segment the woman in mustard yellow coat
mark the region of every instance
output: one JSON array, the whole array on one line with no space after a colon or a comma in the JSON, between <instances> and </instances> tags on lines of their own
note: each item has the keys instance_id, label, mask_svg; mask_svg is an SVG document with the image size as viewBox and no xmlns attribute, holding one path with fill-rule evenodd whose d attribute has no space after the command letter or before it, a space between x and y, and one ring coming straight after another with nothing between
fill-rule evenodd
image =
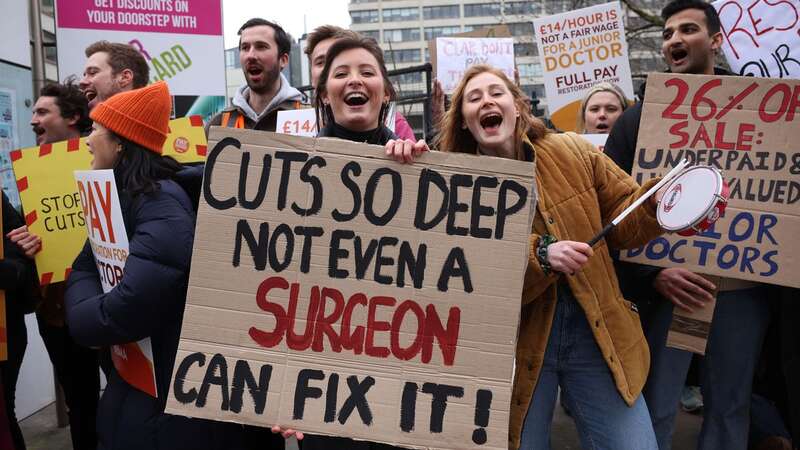
<instances>
[{"instance_id":1,"label":"woman in mustard yellow coat","mask_svg":"<svg viewBox=\"0 0 800 450\"><path fill-rule=\"evenodd\" d=\"M585 243L657 181L652 180L641 187L591 144L573 133L557 134L548 132L542 123L530 115L519 88L500 71L489 66L475 66L468 69L453 95L452 104L442 123L438 144L439 150L534 161L536 166L538 203L530 239L530 254L522 297L514 392L512 397L509 448L549 449L550 425L559 386L574 417L584 449L645 450L657 448L647 408L640 394L649 367L649 354L635 307L621 296L608 248L638 247L662 233L655 217L655 201L645 202L592 249Z\"/></svg>"}]
</instances>

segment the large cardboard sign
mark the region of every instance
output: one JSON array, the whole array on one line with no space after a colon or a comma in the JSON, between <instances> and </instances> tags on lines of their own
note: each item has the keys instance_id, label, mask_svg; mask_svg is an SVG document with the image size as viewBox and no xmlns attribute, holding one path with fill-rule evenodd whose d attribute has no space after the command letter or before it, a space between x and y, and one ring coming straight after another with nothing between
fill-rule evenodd
<instances>
[{"instance_id":1,"label":"large cardboard sign","mask_svg":"<svg viewBox=\"0 0 800 450\"><path fill-rule=\"evenodd\" d=\"M64 281L74 260L85 242L84 219L72 171L90 168L92 158L83 138L11 151L10 155L25 216L25 220L30 232L42 238L42 250L34 256L41 285ZM206 139L200 115L170 120L170 131L161 154L170 156L183 163L202 162L206 153Z\"/></svg>"},{"instance_id":2,"label":"large cardboard sign","mask_svg":"<svg viewBox=\"0 0 800 450\"><path fill-rule=\"evenodd\" d=\"M719 14L724 38L723 50L727 60L733 71L742 75L776 78L800 78L800 0L763 1L759 0L718 0L713 3Z\"/></svg>"},{"instance_id":3,"label":"large cardboard sign","mask_svg":"<svg viewBox=\"0 0 800 450\"><path fill-rule=\"evenodd\" d=\"M514 46L513 38L478 38L456 37L438 37L436 41L437 62L436 71L436 77L442 84L443 91L447 94L451 94L455 89L467 69L472 66L480 64L487 64L502 70L512 81L515 77Z\"/></svg>"},{"instance_id":4,"label":"large cardboard sign","mask_svg":"<svg viewBox=\"0 0 800 450\"><path fill-rule=\"evenodd\" d=\"M125 265L129 250L129 242L123 218L113 170L74 171L74 178L77 184L86 230L98 271L103 291L107 293L116 287L122 279ZM141 341L111 346L111 357L117 371L126 382L154 397L157 395L152 349L150 339L146 338Z\"/></svg>"},{"instance_id":5,"label":"large cardboard sign","mask_svg":"<svg viewBox=\"0 0 800 450\"><path fill-rule=\"evenodd\" d=\"M178 96L226 96L224 49L222 29L221 0L176 0L154 1L102 0L56 0L56 23L59 48L58 59L59 79L63 80L70 75L82 75L86 58L84 51L87 46L100 40L130 44L144 56L150 67L151 81L163 80L168 82L171 94Z\"/></svg>"},{"instance_id":6,"label":"large cardboard sign","mask_svg":"<svg viewBox=\"0 0 800 450\"><path fill-rule=\"evenodd\" d=\"M641 248L622 252L623 257L632 261L666 267L679 266L702 273L796 287L800 287L797 237L800 229L800 130L796 125L800 116L800 81L716 76L660 74L654 73L649 75L633 171L638 182L663 174L685 157L694 165L710 165L720 169L730 188L730 197L726 212L712 228L698 236L663 235Z\"/></svg>"},{"instance_id":7,"label":"large cardboard sign","mask_svg":"<svg viewBox=\"0 0 800 450\"><path fill-rule=\"evenodd\" d=\"M581 98L595 85L601 82L609 82L618 85L630 100L634 95L621 7L618 1L539 18L533 21L542 68L548 107L552 123L561 131L575 131Z\"/></svg>"},{"instance_id":8,"label":"large cardboard sign","mask_svg":"<svg viewBox=\"0 0 800 450\"><path fill-rule=\"evenodd\" d=\"M499 159L430 152L413 164L399 164L386 158L381 147L327 138L314 138L214 127L211 132L184 320L167 407L169 413L265 426L279 424L310 432L404 445L455 449L506 448L520 301L535 196L533 164Z\"/></svg>"}]
</instances>

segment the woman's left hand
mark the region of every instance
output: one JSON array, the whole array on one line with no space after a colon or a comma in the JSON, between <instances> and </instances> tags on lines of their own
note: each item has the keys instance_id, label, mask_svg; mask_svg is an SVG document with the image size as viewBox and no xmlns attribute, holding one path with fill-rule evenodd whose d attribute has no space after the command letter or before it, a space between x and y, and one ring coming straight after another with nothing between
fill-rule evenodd
<instances>
[{"instance_id":1,"label":"woman's left hand","mask_svg":"<svg viewBox=\"0 0 800 450\"><path fill-rule=\"evenodd\" d=\"M402 163L411 163L422 153L430 150L425 140L421 139L416 142L409 140L397 139L399 140L389 140L385 146L386 155Z\"/></svg>"}]
</instances>

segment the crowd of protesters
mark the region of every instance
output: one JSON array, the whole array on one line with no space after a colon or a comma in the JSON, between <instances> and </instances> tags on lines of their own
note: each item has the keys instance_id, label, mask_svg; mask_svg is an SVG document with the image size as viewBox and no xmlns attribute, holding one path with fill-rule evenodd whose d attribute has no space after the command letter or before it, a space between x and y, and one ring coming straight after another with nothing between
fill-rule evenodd
<instances>
[{"instance_id":1,"label":"crowd of protesters","mask_svg":"<svg viewBox=\"0 0 800 450\"><path fill-rule=\"evenodd\" d=\"M553 414L558 395L575 422L583 449L669 450L691 354L665 345L674 307L692 311L717 298L706 353L698 365L704 417L696 448L705 450L796 449L800 441L800 332L793 323L800 318L798 290L732 279L709 278L680 267L659 268L619 261L618 250L642 245L663 233L654 216L659 192L592 248L586 242L612 218L641 196L658 180L638 185L630 176L641 121L643 89L635 105L615 84L599 83L581 100L576 128L580 133L609 134L603 153L578 135L549 129L533 115L520 86L495 67L480 65L468 69L446 104L437 82L431 105L437 119L435 141L417 140L404 117L393 109L395 94L378 44L372 39L335 26L321 26L308 35L306 50L314 92L309 102L280 72L288 63L291 39L279 25L264 19L250 19L240 29L239 55L246 83L238 89L230 106L211 118L207 125L275 132L278 111L314 107L320 136L379 145L396 162L411 164L423 153L432 150L536 162L536 205L522 295L508 445L511 449L549 449ZM89 242L77 256L67 282L39 287L33 260L42 243L2 195L3 258L0 262L0 288L6 292L8 359L0 364L0 448L23 450L26 446L14 413L15 388L26 345L25 314L36 312L38 327L66 399L74 450L171 449L284 449L285 438L296 437L303 449L391 449L390 445L310 434L276 424L270 429L170 415L164 412L183 319L202 166L184 166L160 152L168 133L171 102L166 82L147 85L148 67L143 57L129 45L101 41L88 46L83 78L45 86L33 108L32 127L39 145L86 136L93 169L113 169L131 247L120 284L104 293ZM723 41L716 9L701 0L673 0L663 8L662 55L672 73L733 76L714 64ZM109 346L151 338L158 396L154 398L128 385L110 361ZM100 369L109 381L100 396Z\"/></svg>"}]
</instances>

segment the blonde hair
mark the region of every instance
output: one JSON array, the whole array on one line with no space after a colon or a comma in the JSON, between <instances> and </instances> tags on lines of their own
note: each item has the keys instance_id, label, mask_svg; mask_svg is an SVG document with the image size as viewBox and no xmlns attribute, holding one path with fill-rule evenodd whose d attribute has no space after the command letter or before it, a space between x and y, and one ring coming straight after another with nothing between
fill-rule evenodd
<instances>
[{"instance_id":1,"label":"blonde hair","mask_svg":"<svg viewBox=\"0 0 800 450\"><path fill-rule=\"evenodd\" d=\"M463 128L464 120L462 109L466 86L471 79L483 73L490 73L501 79L514 98L514 103L519 113L515 127L515 152L517 159L523 159L523 143L526 139L533 143L544 136L549 132L543 123L532 115L528 106L525 101L525 95L519 87L513 82L500 70L488 65L475 65L466 70L461 80L453 92L451 106L441 121L439 134L436 141L436 145L440 151L477 154L478 144L471 132L467 129Z\"/></svg>"},{"instance_id":2,"label":"blonde hair","mask_svg":"<svg viewBox=\"0 0 800 450\"><path fill-rule=\"evenodd\" d=\"M601 92L608 92L614 95L619 101L621 106L621 110L624 111L629 105L624 93L617 85L607 82L601 82L591 88L581 101L579 113L576 122L576 130L580 133L585 133L585 116L588 103L592 96Z\"/></svg>"}]
</instances>

